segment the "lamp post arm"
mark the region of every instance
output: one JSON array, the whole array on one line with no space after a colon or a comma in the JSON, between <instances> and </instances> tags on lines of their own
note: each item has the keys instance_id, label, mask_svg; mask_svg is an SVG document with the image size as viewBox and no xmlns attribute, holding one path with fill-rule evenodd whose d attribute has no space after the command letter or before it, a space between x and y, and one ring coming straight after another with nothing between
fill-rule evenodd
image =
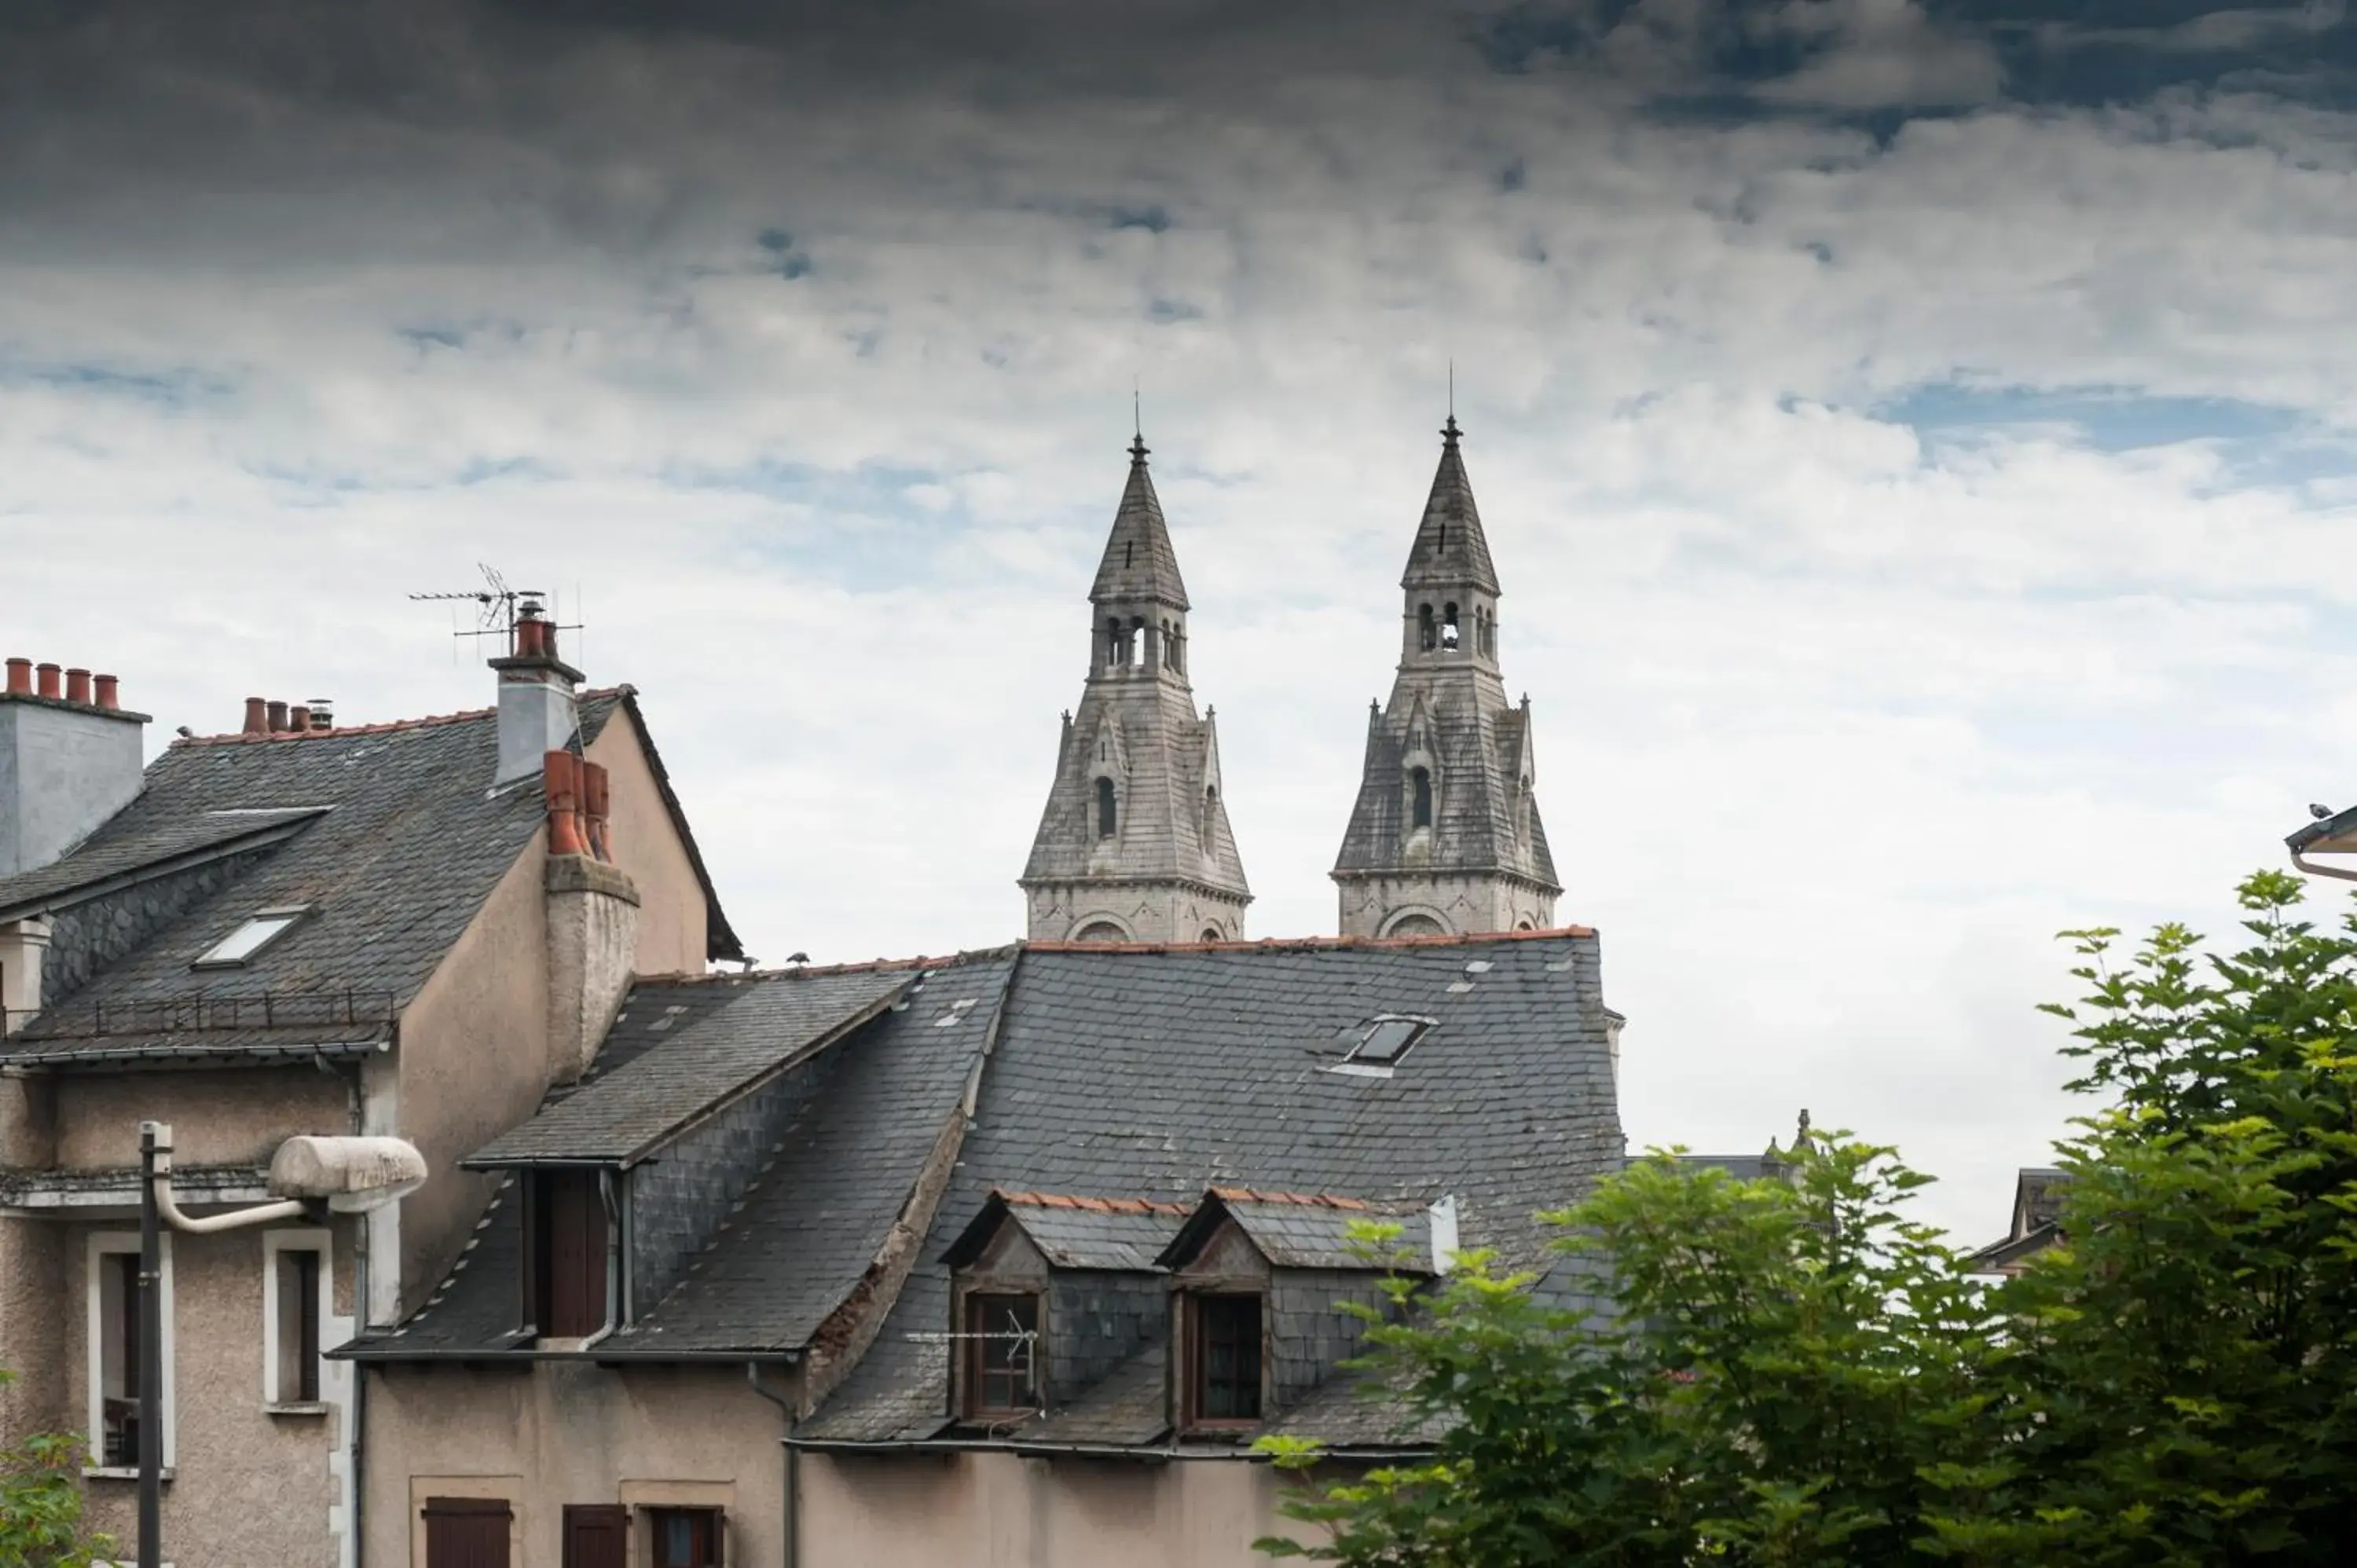
<instances>
[{"instance_id":1,"label":"lamp post arm","mask_svg":"<svg viewBox=\"0 0 2357 1568\"><path fill-rule=\"evenodd\" d=\"M168 1171L153 1177L156 1206L159 1216L175 1230L196 1234L214 1233L305 1216L311 1207L297 1199L271 1202L224 1214L201 1218L189 1217L178 1208L172 1194Z\"/></svg>"}]
</instances>

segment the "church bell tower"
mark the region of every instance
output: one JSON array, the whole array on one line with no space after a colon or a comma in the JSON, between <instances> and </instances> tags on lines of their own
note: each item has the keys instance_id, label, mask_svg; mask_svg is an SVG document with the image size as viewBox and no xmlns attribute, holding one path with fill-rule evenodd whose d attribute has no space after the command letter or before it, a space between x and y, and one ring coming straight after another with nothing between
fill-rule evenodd
<instances>
[{"instance_id":1,"label":"church bell tower","mask_svg":"<svg viewBox=\"0 0 2357 1568\"><path fill-rule=\"evenodd\" d=\"M1241 939L1251 897L1224 809L1215 727L1210 712L1198 718L1188 677L1188 600L1159 502L1152 485L1142 436L1132 445L1129 476L1091 593L1090 668L1079 708L1064 717L1054 781L1023 877L1029 937L1035 940L1196 942Z\"/></svg>"},{"instance_id":2,"label":"church bell tower","mask_svg":"<svg viewBox=\"0 0 2357 1568\"><path fill-rule=\"evenodd\" d=\"M1404 575L1403 649L1388 705L1371 711L1362 780L1332 877L1339 886L1341 934L1382 937L1470 933L1551 927L1559 887L1535 800L1529 704L1508 703L1499 660L1498 580L1459 449L1461 434L1452 414L1444 428L1440 461Z\"/></svg>"}]
</instances>

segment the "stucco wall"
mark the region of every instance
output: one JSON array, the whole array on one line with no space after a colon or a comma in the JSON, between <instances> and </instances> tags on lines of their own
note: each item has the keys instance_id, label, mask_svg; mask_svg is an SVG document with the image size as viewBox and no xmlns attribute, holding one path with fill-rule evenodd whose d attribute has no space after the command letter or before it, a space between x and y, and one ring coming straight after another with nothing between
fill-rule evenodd
<instances>
[{"instance_id":1,"label":"stucco wall","mask_svg":"<svg viewBox=\"0 0 2357 1568\"><path fill-rule=\"evenodd\" d=\"M399 1036L399 1128L424 1154L430 1174L425 1186L400 1205L402 1311L413 1310L447 1271L488 1199L495 1178L458 1169L456 1163L534 1112L546 1088L544 829L510 867L470 925L404 1013Z\"/></svg>"},{"instance_id":2,"label":"stucco wall","mask_svg":"<svg viewBox=\"0 0 2357 1568\"><path fill-rule=\"evenodd\" d=\"M1268 1534L1308 1535L1276 1512L1286 1482L1267 1464L1216 1460L1154 1464L1111 1460L1042 1459L992 1453L863 1456L806 1454L801 1466L801 1568L1265 1568L1270 1560L1252 1548L1254 1540Z\"/></svg>"},{"instance_id":3,"label":"stucco wall","mask_svg":"<svg viewBox=\"0 0 2357 1568\"><path fill-rule=\"evenodd\" d=\"M60 1429L66 1420L66 1384L60 1341L67 1299L59 1285L62 1270L61 1227L40 1219L0 1213L0 1365L16 1372L17 1381L0 1391L0 1445L11 1445L32 1433Z\"/></svg>"},{"instance_id":4,"label":"stucco wall","mask_svg":"<svg viewBox=\"0 0 2357 1568\"><path fill-rule=\"evenodd\" d=\"M703 973L706 966L706 911L703 889L672 822L642 747L641 739L626 711L617 710L585 755L608 770L611 852L614 862L632 878L641 900L637 930L637 973Z\"/></svg>"},{"instance_id":5,"label":"stucco wall","mask_svg":"<svg viewBox=\"0 0 2357 1568\"><path fill-rule=\"evenodd\" d=\"M335 1568L339 1544L329 1527L340 1489L334 1459L339 1436L338 1413L274 1416L264 1410L264 1239L265 1229L207 1235L173 1234L170 1239L171 1335L173 1362L173 1478L164 1489L164 1560L187 1566L269 1564L291 1568ZM66 1306L59 1339L69 1430L87 1431L87 1239L93 1230L136 1235L135 1217L96 1223L59 1224ZM93 1527L113 1534L128 1560L136 1538L136 1489L130 1478L95 1477L87 1482L87 1514ZM352 1226L339 1221L331 1232L334 1315L348 1318L352 1302ZM330 1361L322 1368L323 1392L334 1398L340 1365ZM323 1341L336 1341L335 1325L323 1325Z\"/></svg>"},{"instance_id":6,"label":"stucco wall","mask_svg":"<svg viewBox=\"0 0 2357 1568\"><path fill-rule=\"evenodd\" d=\"M339 1135L350 1132L350 1075L326 1072L306 1063L274 1068L139 1073L59 1075L56 1079L57 1166L66 1170L122 1169L138 1165L138 1122L148 1118L172 1125L176 1165L267 1165L279 1142L296 1133Z\"/></svg>"},{"instance_id":7,"label":"stucco wall","mask_svg":"<svg viewBox=\"0 0 2357 1568\"><path fill-rule=\"evenodd\" d=\"M516 1568L559 1568L564 1505L632 1501L661 1494L652 1483L705 1484L695 1500L719 1502L727 1511L726 1563L751 1568L781 1560L782 1420L779 1410L749 1390L743 1366L615 1371L578 1363L541 1363L529 1368L404 1367L368 1372L364 1563L371 1568L425 1568L413 1555L413 1495L468 1495L465 1480L486 1484L472 1494L507 1497L516 1509L522 1549ZM791 1385L779 1377L770 1386L783 1394Z\"/></svg>"}]
</instances>

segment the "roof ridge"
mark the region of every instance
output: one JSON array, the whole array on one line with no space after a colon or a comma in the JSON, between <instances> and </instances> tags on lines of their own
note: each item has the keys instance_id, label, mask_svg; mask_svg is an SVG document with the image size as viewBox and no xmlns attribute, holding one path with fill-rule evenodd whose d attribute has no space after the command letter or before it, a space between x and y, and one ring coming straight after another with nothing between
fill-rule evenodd
<instances>
[{"instance_id":1,"label":"roof ridge","mask_svg":"<svg viewBox=\"0 0 2357 1568\"><path fill-rule=\"evenodd\" d=\"M1011 1206L1071 1208L1103 1213L1156 1214L1183 1217L1193 1213L1193 1205L1168 1201L1129 1197L1100 1197L993 1187L990 1196Z\"/></svg>"},{"instance_id":2,"label":"roof ridge","mask_svg":"<svg viewBox=\"0 0 2357 1568\"><path fill-rule=\"evenodd\" d=\"M1436 948L1563 938L1591 939L1598 935L1595 928L1575 924L1539 929L1390 937L1333 936L1265 939L1212 942L1133 942L1027 940L1019 945L1028 952L1183 953L1211 951L1261 952L1338 949L1372 949L1381 950Z\"/></svg>"},{"instance_id":3,"label":"roof ridge","mask_svg":"<svg viewBox=\"0 0 2357 1568\"><path fill-rule=\"evenodd\" d=\"M733 972L671 972L634 976L633 985L720 984L793 979L822 978L855 973L881 972L926 968L943 969L961 967L1013 956L1024 945L1017 940L985 949L965 950L948 955L922 955L900 959L882 958L825 965L794 965Z\"/></svg>"},{"instance_id":4,"label":"roof ridge","mask_svg":"<svg viewBox=\"0 0 2357 1568\"><path fill-rule=\"evenodd\" d=\"M238 732L176 737L169 747L256 744L304 741L385 733L473 722L497 717L497 707L488 707L361 725L338 725L334 728L250 734ZM622 698L636 695L636 688L627 682L613 686L589 689L577 693L577 701Z\"/></svg>"},{"instance_id":5,"label":"roof ridge","mask_svg":"<svg viewBox=\"0 0 2357 1568\"><path fill-rule=\"evenodd\" d=\"M1354 1211L1371 1210L1374 1207L1366 1200L1335 1195L1297 1193L1286 1191L1267 1191L1245 1187L1213 1187L1209 1190L1224 1201L1320 1208Z\"/></svg>"}]
</instances>

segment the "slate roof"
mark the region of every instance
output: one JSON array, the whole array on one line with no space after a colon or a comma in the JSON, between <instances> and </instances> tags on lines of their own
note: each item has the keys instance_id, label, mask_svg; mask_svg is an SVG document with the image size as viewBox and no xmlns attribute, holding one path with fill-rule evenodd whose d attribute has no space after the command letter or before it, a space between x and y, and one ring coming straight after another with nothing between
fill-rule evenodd
<instances>
[{"instance_id":1,"label":"slate roof","mask_svg":"<svg viewBox=\"0 0 2357 1568\"><path fill-rule=\"evenodd\" d=\"M1496 680L1468 665L1447 670L1402 670L1388 707L1372 716L1360 789L1334 869L1336 875L1389 873L1405 867L1407 834L1406 761L1419 739L1434 772L1434 815L1426 856L1414 868L1421 871L1499 870L1555 888L1559 884L1536 800L1526 805L1527 838L1516 833L1513 798L1528 722L1527 710L1506 705Z\"/></svg>"},{"instance_id":2,"label":"slate roof","mask_svg":"<svg viewBox=\"0 0 2357 1568\"><path fill-rule=\"evenodd\" d=\"M800 1430L813 1445L925 1441L948 1427L946 1350L952 1247L989 1210L1012 1215L1063 1266L1147 1270L1189 1207L1215 1188L1294 1265L1339 1267L1339 1234L1350 1219L1402 1213L1415 1225L1439 1197L1456 1197L1462 1241L1578 1287L1534 1214L1567 1203L1622 1156L1593 932L1576 930L1459 940L1147 946L1037 945L915 966L921 983L832 1045L792 1060L809 1018L761 998L798 982L781 975L640 983L596 1068L609 1085L673 1052L702 1052L730 1031L745 1036L714 1084L749 1060L788 1058L768 1155L674 1288L589 1354L600 1361L780 1356L838 1342L844 1307L874 1289L894 1226L911 1217L924 1225L912 1266L866 1351ZM498 1359L514 1326L518 1238L511 1187L489 1211L460 1266L407 1323L338 1351L361 1359ZM1020 1431L1022 1442L1135 1448L1166 1436L1164 1351L1151 1346ZM1372 1016L1390 1012L1438 1018L1392 1078L1329 1071ZM938 1203L910 1210L920 1174L946 1137L963 1136ZM1394 1430L1400 1412L1369 1413L1320 1391L1335 1431ZM646 1026L673 1005L690 1009L670 1031ZM570 1101L554 1096L544 1118L564 1116ZM1315 1413L1276 1412L1294 1430Z\"/></svg>"},{"instance_id":3,"label":"slate roof","mask_svg":"<svg viewBox=\"0 0 2357 1568\"><path fill-rule=\"evenodd\" d=\"M1469 583L1496 596L1501 590L1459 447L1460 433L1452 413L1443 429L1444 446L1402 581L1404 589L1424 585L1448 586Z\"/></svg>"},{"instance_id":4,"label":"slate roof","mask_svg":"<svg viewBox=\"0 0 2357 1568\"><path fill-rule=\"evenodd\" d=\"M962 1266L978 1253L1004 1221L1017 1224L1052 1266L1060 1268L1147 1272L1158 1268L1157 1258L1178 1233L1189 1212L1185 1205L1128 1198L1111 1199L1023 1192L997 1191L941 1260L952 1270Z\"/></svg>"},{"instance_id":5,"label":"slate roof","mask_svg":"<svg viewBox=\"0 0 2357 1568\"><path fill-rule=\"evenodd\" d=\"M1189 607L1166 523L1146 465L1147 449L1140 438L1131 448L1131 465L1125 488L1089 596L1092 604L1154 602L1184 611Z\"/></svg>"},{"instance_id":6,"label":"slate roof","mask_svg":"<svg viewBox=\"0 0 2357 1568\"><path fill-rule=\"evenodd\" d=\"M767 1158L682 1282L598 1347L599 1359L678 1359L798 1351L859 1284L912 1193L925 1159L961 1105L976 1060L991 1036L1015 957L1010 950L943 961L868 967L817 976L779 973L646 981L635 985L589 1076L615 1082L679 1049L726 1063L711 1081L716 1094L770 1043L772 1056L787 1059L784 1096ZM511 1176L478 1226L475 1240L427 1305L399 1327L351 1342L337 1354L377 1361L506 1352L515 1327L520 1207ZM861 1027L813 1054L780 1042L808 1042L820 996L832 996ZM558 1090L526 1133L589 1095ZM688 1018L673 1038L650 1026L666 1016Z\"/></svg>"},{"instance_id":7,"label":"slate roof","mask_svg":"<svg viewBox=\"0 0 2357 1568\"><path fill-rule=\"evenodd\" d=\"M786 972L752 983L640 986L617 1016L594 1072L554 1104L461 1162L475 1169L544 1163L632 1165L693 1120L747 1091L886 1006L915 981L914 972L867 968L845 972Z\"/></svg>"},{"instance_id":8,"label":"slate roof","mask_svg":"<svg viewBox=\"0 0 2357 1568\"><path fill-rule=\"evenodd\" d=\"M1041 946L1026 950L953 1179L939 1208L922 1257L863 1361L801 1429L805 1441L832 1444L923 1440L946 1424L946 1364L938 1344L910 1338L948 1320L950 1273L939 1261L996 1188L1121 1195L1186 1203L1213 1186L1361 1196L1374 1203L1425 1206L1448 1194L1458 1197L1461 1246L1498 1248L1507 1266L1561 1274L1535 1212L1566 1204L1622 1155L1593 933L1570 931L1452 941L1271 944L1118 950ZM1328 1072L1337 1043L1386 1011L1439 1018L1390 1079Z\"/></svg>"},{"instance_id":9,"label":"slate roof","mask_svg":"<svg viewBox=\"0 0 2357 1568\"><path fill-rule=\"evenodd\" d=\"M1371 1222L1397 1226L1400 1233L1382 1249L1384 1261L1408 1272L1431 1273L1431 1237L1429 1210L1418 1205L1383 1207L1323 1195L1263 1195L1245 1189L1220 1189L1215 1195L1219 1206L1273 1265L1290 1268L1361 1271L1385 1265L1373 1262L1351 1237L1352 1227ZM1177 1266L1191 1238L1175 1240L1163 1260L1167 1266Z\"/></svg>"},{"instance_id":10,"label":"slate roof","mask_svg":"<svg viewBox=\"0 0 2357 1568\"><path fill-rule=\"evenodd\" d=\"M0 884L0 903L68 908L113 878L155 875L176 860L259 851L236 875L164 923L0 1047L0 1062L35 1063L266 1054L375 1044L382 1031L352 1032L350 1015L380 1016L406 1004L431 973L545 818L539 789L528 785L489 794L497 759L497 712L484 711L324 732L181 739L148 767L141 794L61 861ZM260 908L308 905L307 918L234 970L192 972L191 962ZM321 1010L311 1041L281 1020L258 1036L251 1009L266 995ZM585 745L621 709L637 714L630 687L583 693L579 708ZM706 883L712 950L733 955L737 944ZM250 1004L223 1017L220 1007L234 999ZM329 1019L329 997L347 1004Z\"/></svg>"}]
</instances>

